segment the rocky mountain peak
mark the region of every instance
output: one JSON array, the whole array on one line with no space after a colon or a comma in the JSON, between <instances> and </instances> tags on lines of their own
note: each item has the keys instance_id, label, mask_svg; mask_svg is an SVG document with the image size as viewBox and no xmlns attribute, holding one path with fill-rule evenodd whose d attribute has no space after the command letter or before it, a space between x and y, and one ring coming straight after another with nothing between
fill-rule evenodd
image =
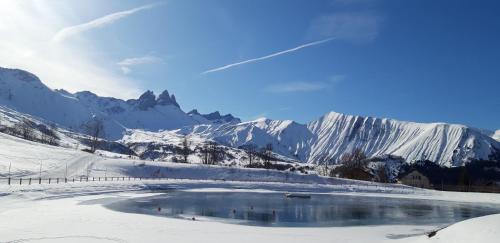
<instances>
[{"instance_id":1,"label":"rocky mountain peak","mask_svg":"<svg viewBox=\"0 0 500 243\"><path fill-rule=\"evenodd\" d=\"M191 115L201 115L198 111L197 109L194 109L190 111L186 114Z\"/></svg>"},{"instance_id":2,"label":"rocky mountain peak","mask_svg":"<svg viewBox=\"0 0 500 243\"><path fill-rule=\"evenodd\" d=\"M172 94L171 96L168 91L169 90L164 90L158 97L158 98L156 101L158 105L164 105L162 106L169 105L173 105L179 108L180 108L179 104L176 101L176 99L174 95Z\"/></svg>"},{"instance_id":3,"label":"rocky mountain peak","mask_svg":"<svg viewBox=\"0 0 500 243\"><path fill-rule=\"evenodd\" d=\"M153 107L157 104L156 102L156 98L155 94L151 91L147 90L149 91L147 91L141 95L137 101L137 107L141 110L146 110Z\"/></svg>"}]
</instances>

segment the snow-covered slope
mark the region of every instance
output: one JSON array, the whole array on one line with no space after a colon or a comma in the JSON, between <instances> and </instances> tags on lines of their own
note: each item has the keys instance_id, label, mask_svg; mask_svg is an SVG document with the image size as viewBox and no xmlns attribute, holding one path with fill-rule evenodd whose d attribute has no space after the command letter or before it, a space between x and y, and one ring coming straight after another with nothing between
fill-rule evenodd
<instances>
[{"instance_id":1,"label":"snow-covered slope","mask_svg":"<svg viewBox=\"0 0 500 243\"><path fill-rule=\"evenodd\" d=\"M273 151L279 154L304 161L308 158L306 156L309 152L309 144L313 135L305 125L299 124L293 121L288 120L282 121L262 118L254 121L244 122L237 124L228 123L219 125L220 124L211 125L209 124L197 125L190 127L185 127L178 132L182 134L195 134L215 141L228 146L237 147L244 145L253 144L262 147L269 143L273 145Z\"/></svg>"},{"instance_id":2,"label":"snow-covered slope","mask_svg":"<svg viewBox=\"0 0 500 243\"><path fill-rule=\"evenodd\" d=\"M46 86L34 75L25 71L14 69L10 69L0 68L0 104L7 106L21 112L40 117L65 126L69 128L76 128L81 125L83 121L88 121L92 116L91 112L85 106L81 105L78 99L55 92L51 90Z\"/></svg>"},{"instance_id":3,"label":"snow-covered slope","mask_svg":"<svg viewBox=\"0 0 500 243\"><path fill-rule=\"evenodd\" d=\"M68 130L82 132L82 125L92 119L102 119L108 139L121 139L127 130L136 129L160 133L158 137L166 139L161 143L168 143L173 141L162 136L162 130L171 130L179 136L189 135L207 141L211 140L235 149L243 145L254 144L261 147L272 143L274 152L292 159L313 163L337 159L343 154L359 147L370 157L389 155L399 156L409 161L430 160L446 166L458 166L472 159L487 159L492 155L500 156L500 131L487 133L483 130L453 124L435 123L426 124L368 117L354 116L332 112L307 124L301 124L288 120L258 119L254 121L243 122L229 114L224 116L218 112L202 114L195 110L188 113L182 111L174 96L165 91L157 97L153 92L147 91L137 99L123 100L107 97L100 97L88 91L80 92L73 94L63 90L51 90L32 74L21 70L0 68L0 107L9 108L50 122L56 123Z\"/></svg>"},{"instance_id":4,"label":"snow-covered slope","mask_svg":"<svg viewBox=\"0 0 500 243\"><path fill-rule=\"evenodd\" d=\"M196 134L184 135L177 130L172 131L150 132L136 129L134 130L128 130L123 138L119 141L135 152L140 158L145 159L159 161L182 161L181 152L183 148L183 142L186 140L191 151L188 157L189 163L203 163L204 155L203 150L207 145L213 141L203 136ZM245 151L234 146L230 146L218 145L220 149L220 157L217 164L244 166L248 164L248 159ZM299 162L278 154L274 154L276 158L282 161L289 162Z\"/></svg>"},{"instance_id":5,"label":"snow-covered slope","mask_svg":"<svg viewBox=\"0 0 500 243\"><path fill-rule=\"evenodd\" d=\"M458 166L472 159L488 159L490 155L497 153L500 149L499 143L478 130L461 125L438 123L432 123L426 124L368 117L354 116L331 112L320 118L305 125L299 124L292 121L280 121L263 119L235 124L211 125L199 125L182 129L183 134L198 134L230 146L239 146L252 143L262 147L269 143L273 144L276 152L288 156L312 163L339 158L344 153L360 148L370 157L388 155L400 156L408 161L425 160L431 160L445 166Z\"/></svg>"},{"instance_id":6,"label":"snow-covered slope","mask_svg":"<svg viewBox=\"0 0 500 243\"><path fill-rule=\"evenodd\" d=\"M326 154L330 157L338 158L344 151L349 151L359 147L369 156L388 154L400 156L409 161L421 160L425 159L438 162L442 165L449 166L458 166L470 159L488 159L489 155L500 149L500 144L477 130L461 125L438 123L427 124L366 117L345 115L332 112L308 124L308 127L317 137L311 148L312 152L308 158L311 162Z\"/></svg>"},{"instance_id":7,"label":"snow-covered slope","mask_svg":"<svg viewBox=\"0 0 500 243\"><path fill-rule=\"evenodd\" d=\"M181 110L174 96L165 91L157 97L150 91L145 92L139 99L126 101L118 99L98 96L88 91L72 94L63 90L51 90L46 86L34 75L23 70L0 68L0 105L50 121L75 131L81 130L83 124L96 117L103 120L106 130L107 137L113 139L120 139L126 128L139 128L154 131L162 129L174 129L187 125L191 125L200 123Z\"/></svg>"},{"instance_id":8,"label":"snow-covered slope","mask_svg":"<svg viewBox=\"0 0 500 243\"><path fill-rule=\"evenodd\" d=\"M500 129L498 130L493 134L492 138L493 138L498 141L500 142Z\"/></svg>"}]
</instances>

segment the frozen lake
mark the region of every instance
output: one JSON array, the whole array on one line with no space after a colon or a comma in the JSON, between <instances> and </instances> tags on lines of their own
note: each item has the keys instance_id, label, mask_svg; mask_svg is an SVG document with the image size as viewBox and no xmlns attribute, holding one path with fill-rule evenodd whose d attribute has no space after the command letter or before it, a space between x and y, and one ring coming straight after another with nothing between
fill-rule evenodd
<instances>
[{"instance_id":1,"label":"frozen lake","mask_svg":"<svg viewBox=\"0 0 500 243\"><path fill-rule=\"evenodd\" d=\"M222 192L198 192L174 191L163 194L122 200L105 205L110 209L122 212L154 215L166 217L206 219L228 223L262 226L305 227L349 226L372 225L393 225L397 224L414 225L445 225L471 218L497 213L500 213L500 207L484 204L459 203L453 202L426 200L338 195L312 194L310 198L286 198L283 193Z\"/></svg>"}]
</instances>

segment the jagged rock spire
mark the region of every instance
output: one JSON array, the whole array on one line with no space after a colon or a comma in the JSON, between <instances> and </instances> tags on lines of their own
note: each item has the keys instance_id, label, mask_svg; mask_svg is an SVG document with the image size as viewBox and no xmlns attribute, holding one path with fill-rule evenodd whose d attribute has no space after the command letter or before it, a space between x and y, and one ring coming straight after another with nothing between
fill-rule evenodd
<instances>
[{"instance_id":1,"label":"jagged rock spire","mask_svg":"<svg viewBox=\"0 0 500 243\"><path fill-rule=\"evenodd\" d=\"M156 98L155 94L151 91L147 90L149 91L147 91L139 97L137 105L140 110L146 110L156 105Z\"/></svg>"},{"instance_id":2,"label":"jagged rock spire","mask_svg":"<svg viewBox=\"0 0 500 243\"><path fill-rule=\"evenodd\" d=\"M173 105L180 108L179 104L176 101L176 99L174 95L169 95L169 92L166 90L164 90L158 97L158 98L156 101L158 105L164 105L162 106L169 105Z\"/></svg>"}]
</instances>

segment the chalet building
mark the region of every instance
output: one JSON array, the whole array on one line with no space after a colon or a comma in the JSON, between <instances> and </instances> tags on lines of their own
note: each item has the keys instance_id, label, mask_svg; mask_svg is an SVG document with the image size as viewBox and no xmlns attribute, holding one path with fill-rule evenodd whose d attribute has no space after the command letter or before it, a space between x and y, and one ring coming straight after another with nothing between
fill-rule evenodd
<instances>
[{"instance_id":1,"label":"chalet building","mask_svg":"<svg viewBox=\"0 0 500 243\"><path fill-rule=\"evenodd\" d=\"M417 170L413 170L400 178L400 182L403 184L415 187L426 188L431 188L431 184L429 178L418 171Z\"/></svg>"}]
</instances>

